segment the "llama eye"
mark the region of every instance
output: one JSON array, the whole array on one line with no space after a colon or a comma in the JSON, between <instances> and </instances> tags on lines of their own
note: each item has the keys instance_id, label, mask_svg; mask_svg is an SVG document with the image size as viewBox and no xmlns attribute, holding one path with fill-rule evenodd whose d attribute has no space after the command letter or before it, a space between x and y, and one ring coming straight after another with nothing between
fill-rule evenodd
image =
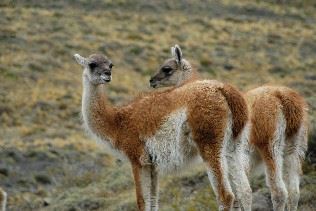
<instances>
[{"instance_id":1,"label":"llama eye","mask_svg":"<svg viewBox=\"0 0 316 211\"><path fill-rule=\"evenodd\" d=\"M90 70L91 69L93 69L97 67L97 64L93 62L91 63L89 63Z\"/></svg>"},{"instance_id":2,"label":"llama eye","mask_svg":"<svg viewBox=\"0 0 316 211\"><path fill-rule=\"evenodd\" d=\"M164 73L169 74L171 73L172 69L171 67L163 67L162 70Z\"/></svg>"},{"instance_id":3,"label":"llama eye","mask_svg":"<svg viewBox=\"0 0 316 211\"><path fill-rule=\"evenodd\" d=\"M109 68L112 68L114 66L111 62L111 64L109 64Z\"/></svg>"}]
</instances>

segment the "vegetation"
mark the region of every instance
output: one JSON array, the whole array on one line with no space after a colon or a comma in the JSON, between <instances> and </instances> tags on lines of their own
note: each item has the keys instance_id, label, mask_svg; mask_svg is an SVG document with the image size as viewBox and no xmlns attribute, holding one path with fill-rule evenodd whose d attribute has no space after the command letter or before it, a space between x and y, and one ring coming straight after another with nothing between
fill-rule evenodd
<instances>
[{"instance_id":1,"label":"vegetation","mask_svg":"<svg viewBox=\"0 0 316 211\"><path fill-rule=\"evenodd\" d=\"M170 46L180 44L186 58L193 62L204 77L232 83L242 90L246 90L265 84L277 84L292 87L304 95L310 106L310 144L302 181L302 196L300 202L300 210L311 210L316 207L316 70L316 3L312 0L292 0L285 4L276 4L274 0L265 1L239 0L205 1L201 0L187 1L85 0L77 0L65 1L5 0L0 2L0 145L0 185L8 191L9 197L8 205L10 210L136 210L134 188L129 165L106 154L85 134L81 126L80 114L82 89L81 80L81 69L74 61L72 56L75 52L85 56L95 52L103 53L113 60L115 66L109 94L111 101L117 105L129 100L141 91L149 91L148 79L158 68L162 61L170 56ZM202 166L197 166L183 174L163 177L160 181L161 210L215 210L216 206L213 194ZM256 210L266 210L269 203L269 195L262 177L253 181Z\"/></svg>"}]
</instances>

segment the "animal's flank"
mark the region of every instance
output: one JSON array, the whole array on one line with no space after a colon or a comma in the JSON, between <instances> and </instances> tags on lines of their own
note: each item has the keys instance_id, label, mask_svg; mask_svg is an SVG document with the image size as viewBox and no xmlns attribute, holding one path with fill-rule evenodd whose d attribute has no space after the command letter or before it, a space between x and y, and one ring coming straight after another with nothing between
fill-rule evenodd
<instances>
[{"instance_id":1,"label":"animal's flank","mask_svg":"<svg viewBox=\"0 0 316 211\"><path fill-rule=\"evenodd\" d=\"M247 105L245 100L242 95L237 89L232 86L228 84L224 84L224 85L221 89L220 87L221 92L224 96L230 109L232 114L233 124L232 123L233 138L237 138L245 126L247 122L248 118Z\"/></svg>"},{"instance_id":2,"label":"animal's flank","mask_svg":"<svg viewBox=\"0 0 316 211\"><path fill-rule=\"evenodd\" d=\"M250 142L256 146L264 147L269 146L269 143L273 140L276 129L277 120L278 112L281 112L279 103L275 97L268 95L260 95L260 97L256 96L254 100L250 105L251 115L251 119L250 119L252 127L250 135ZM249 96L248 99L249 101Z\"/></svg>"},{"instance_id":3,"label":"animal's flank","mask_svg":"<svg viewBox=\"0 0 316 211\"><path fill-rule=\"evenodd\" d=\"M278 90L274 92L274 95L279 99L282 106L282 110L285 118L286 120L286 138L290 138L297 133L303 122L305 109L307 108L307 106L303 99L299 94L294 91L290 90L285 90L285 92L280 92L282 91Z\"/></svg>"}]
</instances>

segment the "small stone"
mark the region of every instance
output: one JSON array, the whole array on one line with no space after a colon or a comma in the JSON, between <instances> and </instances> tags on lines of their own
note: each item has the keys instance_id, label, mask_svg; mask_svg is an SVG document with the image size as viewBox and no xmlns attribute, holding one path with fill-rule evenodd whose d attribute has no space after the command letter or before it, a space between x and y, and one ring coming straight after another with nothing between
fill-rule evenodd
<instances>
[{"instance_id":1,"label":"small stone","mask_svg":"<svg viewBox=\"0 0 316 211\"><path fill-rule=\"evenodd\" d=\"M36 175L35 178L36 181L42 184L51 184L51 179L46 175Z\"/></svg>"},{"instance_id":2,"label":"small stone","mask_svg":"<svg viewBox=\"0 0 316 211\"><path fill-rule=\"evenodd\" d=\"M52 200L50 199L52 198L47 198L49 197L45 198L44 199L43 205L45 206L49 206L50 205Z\"/></svg>"},{"instance_id":3,"label":"small stone","mask_svg":"<svg viewBox=\"0 0 316 211\"><path fill-rule=\"evenodd\" d=\"M226 63L228 64L224 64L224 66L223 66L225 70L230 71L234 68L234 66L230 64Z\"/></svg>"},{"instance_id":4,"label":"small stone","mask_svg":"<svg viewBox=\"0 0 316 211\"><path fill-rule=\"evenodd\" d=\"M3 176L8 176L9 174L9 170L6 168L0 168L0 174L5 175Z\"/></svg>"}]
</instances>

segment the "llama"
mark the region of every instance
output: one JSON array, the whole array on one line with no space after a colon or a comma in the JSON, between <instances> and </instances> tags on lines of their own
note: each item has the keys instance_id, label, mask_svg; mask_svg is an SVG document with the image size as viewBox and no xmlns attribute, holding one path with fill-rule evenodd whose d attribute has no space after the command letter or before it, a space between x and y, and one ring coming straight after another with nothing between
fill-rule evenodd
<instances>
[{"instance_id":1,"label":"llama","mask_svg":"<svg viewBox=\"0 0 316 211\"><path fill-rule=\"evenodd\" d=\"M307 147L307 105L302 97L296 92L290 88L278 86L263 86L249 91L244 95L247 101L250 117L250 131L245 138L249 144L251 166L246 158L245 160L244 167L248 174L259 163L255 163L258 157L265 166L266 182L270 190L274 210L283 211L286 205L288 211L297 210L299 198L299 180L301 172L301 161L304 157ZM149 80L152 87L180 86L196 79L196 73L188 61L182 58L181 48L177 45L171 49L173 57L165 61L156 75Z\"/></svg>"},{"instance_id":2,"label":"llama","mask_svg":"<svg viewBox=\"0 0 316 211\"><path fill-rule=\"evenodd\" d=\"M6 193L1 187L0 189L0 207L1 211L5 211L6 209L7 194Z\"/></svg>"},{"instance_id":3,"label":"llama","mask_svg":"<svg viewBox=\"0 0 316 211\"><path fill-rule=\"evenodd\" d=\"M130 161L135 182L137 203L139 210L158 210L158 174L164 174L170 172L176 172L198 160L203 160L206 165L209 178L213 189L216 194L220 210L229 211L233 206L234 196L228 178L225 152L232 136L237 137L241 135L248 119L247 105L241 94L231 86L217 82L203 81L187 84L180 87L167 90L154 92L144 95L125 105L119 107L110 105L106 96L107 83L111 81L112 65L111 59L99 54L92 54L87 59L75 53L75 60L83 67L83 86L82 109L83 120L85 127L94 138L106 144L113 151L121 155ZM235 162L237 166L242 167L240 162ZM238 180L246 179L246 176Z\"/></svg>"},{"instance_id":4,"label":"llama","mask_svg":"<svg viewBox=\"0 0 316 211\"><path fill-rule=\"evenodd\" d=\"M247 126L243 135L234 139L230 144L231 150L226 155L230 171L229 172L229 177L236 199L234 203L234 208L237 210L241 209L246 210L251 210L251 206L252 198L251 189L245 171L240 171L240 165L244 165L245 161L247 158L243 152L247 146L246 141L247 143L246 137L249 130ZM159 72L155 76L150 79L150 86L154 88L163 87L168 87L172 86L176 87L181 86L190 82L194 82L198 81L199 77L198 73L194 71L191 65L187 60L183 58L181 48L177 45L171 48L172 57L166 60L160 68ZM242 163L238 165L235 165L235 161L236 162ZM238 181L241 177L243 182ZM209 81L213 83L213 80ZM237 107L234 108L238 109ZM234 152L235 154L231 153Z\"/></svg>"}]
</instances>

